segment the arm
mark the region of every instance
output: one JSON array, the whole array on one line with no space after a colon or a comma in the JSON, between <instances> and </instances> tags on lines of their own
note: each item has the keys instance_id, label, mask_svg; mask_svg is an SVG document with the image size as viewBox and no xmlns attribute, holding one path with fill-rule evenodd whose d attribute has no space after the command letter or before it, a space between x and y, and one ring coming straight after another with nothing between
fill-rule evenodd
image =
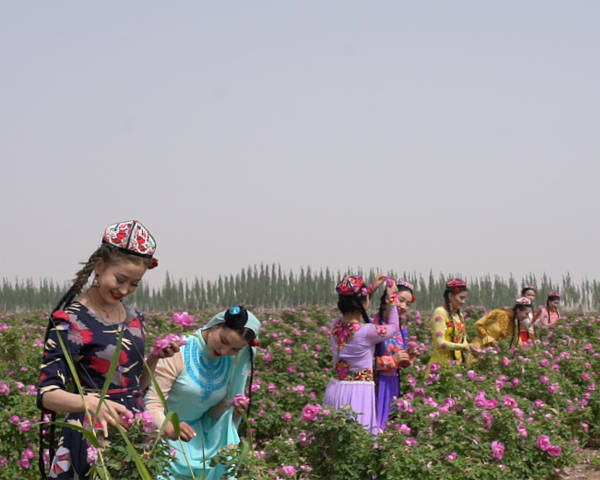
<instances>
[{"instance_id":1,"label":"arm","mask_svg":"<svg viewBox=\"0 0 600 480\"><path fill-rule=\"evenodd\" d=\"M369 343L374 345L392 337L399 331L399 318L396 306L389 306L388 324L384 325L369 324L362 327L368 329L365 338Z\"/></svg>"},{"instance_id":2,"label":"arm","mask_svg":"<svg viewBox=\"0 0 600 480\"><path fill-rule=\"evenodd\" d=\"M157 384L165 399L167 401L172 386L175 381L183 371L183 358L181 353L177 353L171 357L162 359L155 362L156 367L155 372L155 376ZM155 427L160 428L165 419L165 408L158 394L154 385L151 385L145 398L145 407L147 411L151 413Z\"/></svg>"},{"instance_id":3,"label":"arm","mask_svg":"<svg viewBox=\"0 0 600 480\"><path fill-rule=\"evenodd\" d=\"M480 339L481 346L486 346L497 342L497 341L502 335L499 324L501 315L506 314L502 311L499 312L494 310L474 323Z\"/></svg>"}]
</instances>

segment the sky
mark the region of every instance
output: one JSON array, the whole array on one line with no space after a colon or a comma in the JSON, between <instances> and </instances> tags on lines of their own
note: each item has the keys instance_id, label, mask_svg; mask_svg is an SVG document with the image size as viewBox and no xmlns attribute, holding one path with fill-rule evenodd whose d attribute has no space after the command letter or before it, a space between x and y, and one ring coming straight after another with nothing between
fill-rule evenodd
<instances>
[{"instance_id":1,"label":"sky","mask_svg":"<svg viewBox=\"0 0 600 480\"><path fill-rule=\"evenodd\" d=\"M547 273L558 279L567 271L576 278L599 278L597 199L600 110L599 3L592 1L430 1L254 1L250 2L158 1L104 2L0 2L0 138L2 234L0 238L0 278L50 278L64 283L95 250L106 225L136 217L157 237L159 266L144 279L160 285L167 271L176 278L214 279L262 262L297 271L301 266L427 272L460 272L466 276Z\"/></svg>"}]
</instances>

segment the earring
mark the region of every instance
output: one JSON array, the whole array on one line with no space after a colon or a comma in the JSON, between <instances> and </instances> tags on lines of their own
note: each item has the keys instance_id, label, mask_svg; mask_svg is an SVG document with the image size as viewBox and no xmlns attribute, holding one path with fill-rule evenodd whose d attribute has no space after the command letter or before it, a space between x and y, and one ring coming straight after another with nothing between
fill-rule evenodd
<instances>
[{"instance_id":1,"label":"earring","mask_svg":"<svg viewBox=\"0 0 600 480\"><path fill-rule=\"evenodd\" d=\"M91 288L95 288L99 286L99 284L97 274L96 274L91 285Z\"/></svg>"}]
</instances>

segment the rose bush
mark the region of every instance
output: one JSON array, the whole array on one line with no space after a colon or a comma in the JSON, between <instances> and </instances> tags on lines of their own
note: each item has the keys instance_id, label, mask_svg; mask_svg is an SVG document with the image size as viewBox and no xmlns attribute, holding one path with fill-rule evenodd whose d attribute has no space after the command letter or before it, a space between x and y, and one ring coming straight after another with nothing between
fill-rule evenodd
<instances>
[{"instance_id":1,"label":"rose bush","mask_svg":"<svg viewBox=\"0 0 600 480\"><path fill-rule=\"evenodd\" d=\"M396 403L386 430L374 439L354 421L352 412L331 410L321 403L332 368L327 326L337 314L333 308L300 308L257 312L263 322L252 390L252 413L243 443L223 449L219 458L239 479L403 478L528 479L553 478L562 467L573 463L576 451L584 446L596 448L600 442L600 393L598 387L600 364L600 319L595 315L571 315L550 331L541 331L532 347L513 350L506 341L471 366L451 365L436 371L430 379L423 378L431 344L427 313L415 312L403 320L420 354L414 365L401 373L402 396ZM39 413L35 406L35 387L41 355L45 320L41 314L2 314L0 321L0 478L39 479L37 471L37 437ZM206 311L187 316L155 313L146 315L148 349L156 338L192 332L216 313ZM483 315L484 311L473 307L468 310L473 320ZM472 320L468 320L468 333L473 336Z\"/></svg>"}]
</instances>

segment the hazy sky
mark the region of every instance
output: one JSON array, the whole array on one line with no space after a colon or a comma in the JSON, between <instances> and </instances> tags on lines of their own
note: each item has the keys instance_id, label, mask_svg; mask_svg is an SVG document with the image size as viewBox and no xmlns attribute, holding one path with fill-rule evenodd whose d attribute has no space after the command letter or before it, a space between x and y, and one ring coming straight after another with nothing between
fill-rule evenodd
<instances>
[{"instance_id":1,"label":"hazy sky","mask_svg":"<svg viewBox=\"0 0 600 480\"><path fill-rule=\"evenodd\" d=\"M47 277L67 281L97 246L105 225L130 218L140 219L157 238L160 267L147 275L152 283L162 281L166 270L178 277L213 277L236 272L249 264L278 262L285 268L363 266L422 272L462 272L466 275L547 272L558 278L567 270L577 277L599 278L597 185L599 173L600 77L600 2L590 1L418 1L258 1L232 2L8 2L0 3L0 137L2 232L0 239L0 278Z\"/></svg>"}]
</instances>

